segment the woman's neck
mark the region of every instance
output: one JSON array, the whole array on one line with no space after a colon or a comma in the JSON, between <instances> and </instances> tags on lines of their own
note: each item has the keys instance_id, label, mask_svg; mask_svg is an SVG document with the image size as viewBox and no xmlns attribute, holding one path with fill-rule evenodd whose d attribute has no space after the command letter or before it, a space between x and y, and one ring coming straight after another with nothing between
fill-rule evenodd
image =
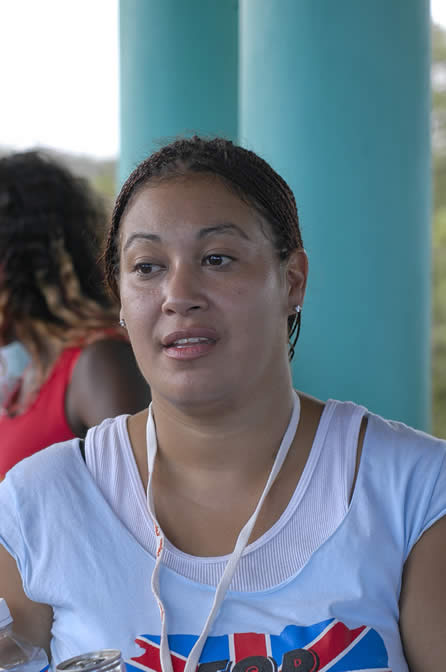
<instances>
[{"instance_id":1,"label":"woman's neck","mask_svg":"<svg viewBox=\"0 0 446 672\"><path fill-rule=\"evenodd\" d=\"M188 413L153 395L152 408L156 429L158 449L155 466L155 484L162 482L165 489L169 491L176 489L204 495L212 490L224 488L230 497L240 488L256 489L258 483L265 483L291 416L295 393L290 385L279 394L255 394L242 406L221 404L212 411L208 407L205 414ZM129 435L143 487L147 488L148 476L146 434L147 410L130 418L128 422Z\"/></svg>"},{"instance_id":2,"label":"woman's neck","mask_svg":"<svg viewBox=\"0 0 446 672\"><path fill-rule=\"evenodd\" d=\"M158 444L158 456L161 461L174 464L179 470L224 471L229 470L252 471L253 463L258 469L269 468L279 446L290 419L294 400L294 391L290 387L281 393L256 394L242 404L226 403L217 404L207 408L205 414L190 413L180 408L173 408L154 397L152 407L156 428Z\"/></svg>"},{"instance_id":3,"label":"woman's neck","mask_svg":"<svg viewBox=\"0 0 446 672\"><path fill-rule=\"evenodd\" d=\"M187 553L202 556L218 556L230 553L240 530L254 510L266 482L290 418L294 401L294 392L290 386L286 392L262 395L237 409L220 409L220 413L199 418L173 410L155 398L153 406L157 433L158 451L155 463L153 491L157 518L168 539L178 548ZM286 460L265 502L250 541L258 538L276 522L285 509L295 489L308 457L323 409L323 403L299 393L301 404L301 420ZM147 410L128 419L128 429L143 487L147 489L148 472L146 438Z\"/></svg>"},{"instance_id":4,"label":"woman's neck","mask_svg":"<svg viewBox=\"0 0 446 672\"><path fill-rule=\"evenodd\" d=\"M291 416L294 392L290 388L288 396L271 395L263 402L245 404L243 411L217 418L211 423L209 417L200 425L189 418L187 422L165 412L163 405L155 404L154 414L157 432L158 452L155 464L154 487L155 510L158 520L168 539L178 548L193 555L213 556L224 555L232 551L238 533L253 511L264 487ZM301 404L301 421L285 462L259 516L251 540L258 538L276 522L287 506L306 463L323 408L323 403L300 394ZM133 447L144 445L143 452L134 450L143 485L147 489L147 461L145 445L145 432L147 416L146 412L129 418L129 432Z\"/></svg>"}]
</instances>

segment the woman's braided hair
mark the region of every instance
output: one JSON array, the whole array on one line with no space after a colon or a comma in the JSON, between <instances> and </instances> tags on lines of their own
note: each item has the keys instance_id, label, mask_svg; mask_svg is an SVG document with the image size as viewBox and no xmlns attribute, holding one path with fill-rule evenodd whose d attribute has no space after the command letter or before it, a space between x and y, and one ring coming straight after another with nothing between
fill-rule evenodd
<instances>
[{"instance_id":1,"label":"woman's braided hair","mask_svg":"<svg viewBox=\"0 0 446 672\"><path fill-rule=\"evenodd\" d=\"M115 296L119 297L118 281L119 273L119 232L121 219L132 195L142 186L153 180L169 179L193 173L206 173L219 176L239 197L253 207L269 222L273 235L273 241L281 260L286 260L294 250L303 248L295 199L290 187L272 168L269 164L253 152L236 145L228 140L220 138L206 139L195 136L191 138L179 139L165 146L138 165L124 184L116 200L104 255L106 276L110 288ZM301 313L288 317L288 331L291 360L299 334Z\"/></svg>"},{"instance_id":2,"label":"woman's braided hair","mask_svg":"<svg viewBox=\"0 0 446 672\"><path fill-rule=\"evenodd\" d=\"M21 341L30 352L36 373L34 392L39 388L47 372L41 359L42 343L52 343L58 349L81 343L86 344L96 340L118 324L117 308L110 299L104 281L104 273L98 262L101 238L105 232L106 214L101 202L84 180L73 176L70 172L41 152L30 151L11 155L0 158L0 344L13 339Z\"/></svg>"}]
</instances>

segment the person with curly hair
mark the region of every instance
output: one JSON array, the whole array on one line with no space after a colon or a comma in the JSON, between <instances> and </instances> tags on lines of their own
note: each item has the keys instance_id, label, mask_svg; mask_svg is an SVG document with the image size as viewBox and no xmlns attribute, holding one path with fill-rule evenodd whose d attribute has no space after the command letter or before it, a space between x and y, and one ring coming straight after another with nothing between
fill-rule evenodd
<instances>
[{"instance_id":1,"label":"person with curly hair","mask_svg":"<svg viewBox=\"0 0 446 672\"><path fill-rule=\"evenodd\" d=\"M74 439L44 450L10 470L0 489L0 593L9 603L19 633L48 650L54 664L86 652L112 648L121 650L129 671L191 672L321 672L325 671L438 672L446 660L446 577L446 443L397 422L388 421L352 402L318 400L293 387L289 359L297 354L308 270L294 195L284 180L258 155L223 139L192 138L171 142L141 163L126 181L116 202L104 256L108 283L120 303L120 313L142 374L151 387L152 404L141 412L104 421L88 431L84 440Z\"/></svg>"},{"instance_id":2,"label":"person with curly hair","mask_svg":"<svg viewBox=\"0 0 446 672\"><path fill-rule=\"evenodd\" d=\"M1 398L0 421L0 478L18 461L54 443L78 436L83 437L88 429L106 418L122 413L133 413L145 407L150 399L149 388L140 374L125 332L119 327L117 308L106 289L102 266L99 262L100 246L106 223L105 209L86 181L73 175L65 168L42 153L32 151L5 156L0 159L0 346L7 347L18 343L26 352L30 360L15 386Z\"/></svg>"}]
</instances>

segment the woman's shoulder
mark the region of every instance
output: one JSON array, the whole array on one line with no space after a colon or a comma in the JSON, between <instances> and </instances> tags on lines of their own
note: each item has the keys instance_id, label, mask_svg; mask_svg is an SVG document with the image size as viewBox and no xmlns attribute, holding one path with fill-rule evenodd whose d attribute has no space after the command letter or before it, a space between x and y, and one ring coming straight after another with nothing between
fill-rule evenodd
<instances>
[{"instance_id":1,"label":"woman's shoulder","mask_svg":"<svg viewBox=\"0 0 446 672\"><path fill-rule=\"evenodd\" d=\"M7 474L5 478L13 476L15 480L21 480L25 481L33 474L35 475L41 471L48 471L59 466L66 461L71 463L75 455L78 450L79 442L78 438L55 443L18 462Z\"/></svg>"},{"instance_id":2,"label":"woman's shoulder","mask_svg":"<svg viewBox=\"0 0 446 672\"><path fill-rule=\"evenodd\" d=\"M392 452L396 456L400 457L406 461L411 457L416 461L425 459L442 461L446 455L446 441L421 430L410 426L400 421L390 420L371 412L367 412L368 425L366 435L366 442L376 451Z\"/></svg>"},{"instance_id":3,"label":"woman's shoulder","mask_svg":"<svg viewBox=\"0 0 446 672\"><path fill-rule=\"evenodd\" d=\"M52 516L55 510L61 510L61 503L69 500L70 483L77 482L78 487L82 487L82 462L78 438L55 444L37 452L21 461L9 470L0 485L0 509L2 513L0 520L0 542L16 550L22 547L24 530L35 524L38 519L44 519Z\"/></svg>"},{"instance_id":4,"label":"woman's shoulder","mask_svg":"<svg viewBox=\"0 0 446 672\"><path fill-rule=\"evenodd\" d=\"M13 490L19 496L23 495L29 501L32 492L52 490L57 484L81 478L85 468L81 450L81 439L74 438L69 440L53 444L20 461L11 469L7 473L0 487L0 498L4 492L4 485ZM106 445L115 446L126 434L126 414L114 418L110 418L103 421L98 425L88 430L86 440L93 446Z\"/></svg>"},{"instance_id":5,"label":"woman's shoulder","mask_svg":"<svg viewBox=\"0 0 446 672\"><path fill-rule=\"evenodd\" d=\"M79 439L75 438L67 441L56 443L20 461L8 471L0 487L0 498L4 491L4 486L15 491L18 497L23 496L30 499L36 491L50 489L54 483L63 478L64 474L72 474L75 469L80 454Z\"/></svg>"},{"instance_id":6,"label":"woman's shoulder","mask_svg":"<svg viewBox=\"0 0 446 672\"><path fill-rule=\"evenodd\" d=\"M127 425L132 417L128 414L122 414L115 417L105 419L101 422L88 430L85 439L85 444L88 448L88 450L97 453L104 449L109 450L128 443L129 439L129 434Z\"/></svg>"},{"instance_id":7,"label":"woman's shoulder","mask_svg":"<svg viewBox=\"0 0 446 672\"><path fill-rule=\"evenodd\" d=\"M355 477L359 479L355 491L364 487L368 493L371 489L391 498L398 493L402 498L404 493L423 493L423 498L431 490L438 488L438 483L443 482L446 491L446 441L421 430L410 426L401 421L391 420L370 411L365 407L352 402L329 400L325 407L324 418L331 428L337 427L339 440L346 441L352 427L357 431L353 434L358 437ZM358 436L359 422L361 427Z\"/></svg>"},{"instance_id":8,"label":"woman's shoulder","mask_svg":"<svg viewBox=\"0 0 446 672\"><path fill-rule=\"evenodd\" d=\"M399 522L406 545L406 556L424 531L440 518L446 514L446 441L397 421L386 419L373 413L367 413L368 422L365 435L356 491L369 508L371 500L382 521L388 516L394 523Z\"/></svg>"},{"instance_id":9,"label":"woman's shoulder","mask_svg":"<svg viewBox=\"0 0 446 672\"><path fill-rule=\"evenodd\" d=\"M81 451L81 440L76 438L70 440L54 444L22 460L9 470L0 485L0 510L7 510L24 519L30 518L40 510L44 511L49 507L58 507L61 502L74 501L79 497L88 499L95 487L94 482ZM126 415L105 420L96 427L91 428L87 434L86 440L93 449L103 446L116 447L116 443L121 441L126 432Z\"/></svg>"},{"instance_id":10,"label":"woman's shoulder","mask_svg":"<svg viewBox=\"0 0 446 672\"><path fill-rule=\"evenodd\" d=\"M444 457L446 453L446 440L440 438L400 421L389 419L371 411L366 407L351 401L344 401L329 399L324 406L326 414L334 413L339 420L349 421L354 415L363 415L366 422L365 443L375 451L381 450L388 454L401 454L407 457L411 454L415 457L420 455L424 457L429 456L440 458Z\"/></svg>"}]
</instances>

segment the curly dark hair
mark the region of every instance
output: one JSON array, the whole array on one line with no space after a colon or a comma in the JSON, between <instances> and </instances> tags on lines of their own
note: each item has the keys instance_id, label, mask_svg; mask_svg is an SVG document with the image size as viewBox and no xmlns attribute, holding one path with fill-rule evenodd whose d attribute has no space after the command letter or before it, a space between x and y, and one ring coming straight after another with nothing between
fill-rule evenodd
<instances>
[{"instance_id":1,"label":"curly dark hair","mask_svg":"<svg viewBox=\"0 0 446 672\"><path fill-rule=\"evenodd\" d=\"M7 155L0 159L0 343L15 339L26 345L38 370L42 343L52 341L62 348L79 343L92 342L107 330L117 325L117 308L106 288L103 269L99 261L100 245L105 232L106 214L102 203L83 179L76 177L44 153L32 151ZM45 373L42 368L40 382Z\"/></svg>"},{"instance_id":2,"label":"curly dark hair","mask_svg":"<svg viewBox=\"0 0 446 672\"><path fill-rule=\"evenodd\" d=\"M236 145L230 141L222 138L205 139L197 136L179 139L165 146L138 165L124 184L116 200L104 254L106 278L113 294L119 299L118 279L119 275L119 235L120 223L130 198L137 190L150 181L168 179L193 173L210 173L218 176L243 200L253 207L269 222L273 235L273 241L281 260L286 260L294 250L303 248L296 203L293 193L283 178L275 172L269 164L253 152ZM288 318L289 355L292 359L300 330L301 320L301 312Z\"/></svg>"}]
</instances>

